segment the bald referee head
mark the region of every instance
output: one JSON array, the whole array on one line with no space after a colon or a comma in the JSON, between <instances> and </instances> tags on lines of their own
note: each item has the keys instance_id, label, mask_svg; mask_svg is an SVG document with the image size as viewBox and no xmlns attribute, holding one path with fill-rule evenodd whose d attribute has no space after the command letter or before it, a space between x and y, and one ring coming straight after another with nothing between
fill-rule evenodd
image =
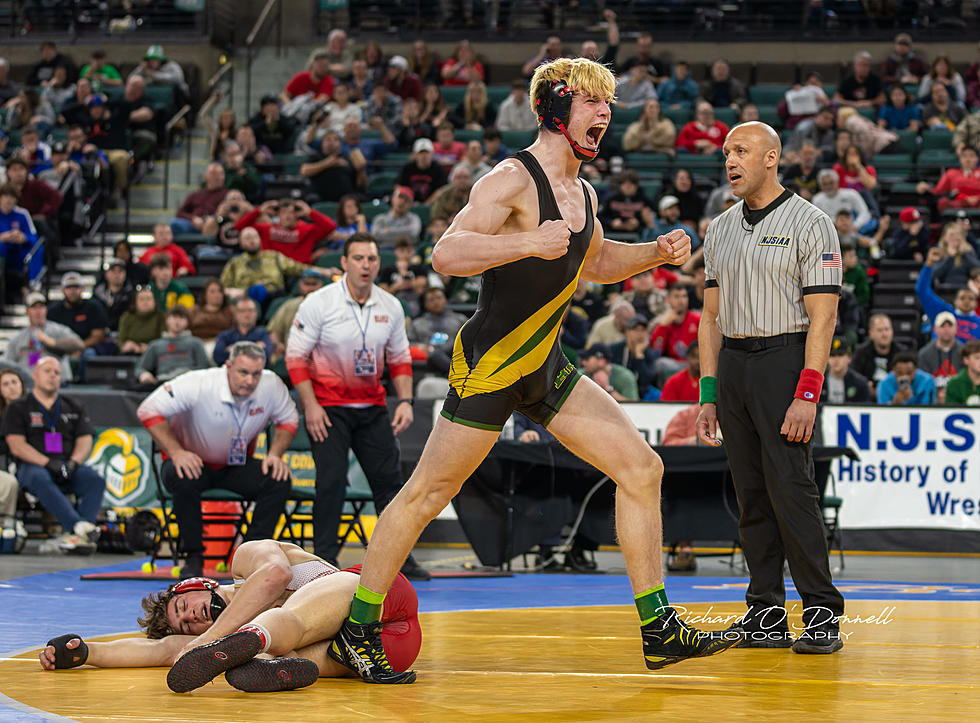
<instances>
[{"instance_id":1,"label":"bald referee head","mask_svg":"<svg viewBox=\"0 0 980 723\"><path fill-rule=\"evenodd\" d=\"M781 146L778 134L767 124L755 120L738 125L730 131L723 146L727 176L735 196L742 197L750 208L762 208L784 191L778 180L777 175Z\"/></svg>"}]
</instances>

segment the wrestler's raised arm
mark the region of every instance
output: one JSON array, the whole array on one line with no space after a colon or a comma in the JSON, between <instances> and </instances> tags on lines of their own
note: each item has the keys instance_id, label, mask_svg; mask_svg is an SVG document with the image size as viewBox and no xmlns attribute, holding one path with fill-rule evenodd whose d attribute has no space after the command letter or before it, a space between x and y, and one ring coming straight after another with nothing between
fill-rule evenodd
<instances>
[{"instance_id":1,"label":"wrestler's raised arm","mask_svg":"<svg viewBox=\"0 0 980 723\"><path fill-rule=\"evenodd\" d=\"M64 669L86 664L97 667L108 668L141 667L156 667L169 666L175 656L194 637L185 635L172 635L161 639L129 638L105 642L92 642L86 643L78 636L69 634L52 639L47 646L42 649L39 655L41 667L47 670Z\"/></svg>"},{"instance_id":2,"label":"wrestler's raised arm","mask_svg":"<svg viewBox=\"0 0 980 723\"><path fill-rule=\"evenodd\" d=\"M491 268L532 256L547 259L558 258L566 253L570 234L567 223L562 220L553 220L538 224L538 207L535 187L529 175L519 161L507 160L499 164L472 187L467 205L461 210L433 250L432 267L439 273L461 277L477 275Z\"/></svg>"}]
</instances>

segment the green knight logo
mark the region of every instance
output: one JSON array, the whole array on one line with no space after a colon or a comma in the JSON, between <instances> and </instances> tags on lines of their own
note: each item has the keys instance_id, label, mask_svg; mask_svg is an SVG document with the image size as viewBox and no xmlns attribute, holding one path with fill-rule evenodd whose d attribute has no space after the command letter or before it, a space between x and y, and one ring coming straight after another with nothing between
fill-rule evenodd
<instances>
[{"instance_id":1,"label":"green knight logo","mask_svg":"<svg viewBox=\"0 0 980 723\"><path fill-rule=\"evenodd\" d=\"M148 458L140 448L137 439L125 430L118 428L111 428L105 430L98 435L89 458L86 463L100 473L106 481L106 493L118 507L140 495L145 485L144 478L148 470Z\"/></svg>"}]
</instances>

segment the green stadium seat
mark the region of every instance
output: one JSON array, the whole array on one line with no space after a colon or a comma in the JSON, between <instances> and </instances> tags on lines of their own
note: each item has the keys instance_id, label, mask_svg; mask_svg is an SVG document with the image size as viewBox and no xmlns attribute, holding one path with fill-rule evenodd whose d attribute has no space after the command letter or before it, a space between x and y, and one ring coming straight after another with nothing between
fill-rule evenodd
<instances>
[{"instance_id":1,"label":"green stadium seat","mask_svg":"<svg viewBox=\"0 0 980 723\"><path fill-rule=\"evenodd\" d=\"M784 123L782 118L778 114L775 105L759 105L758 108L760 117L760 121L765 123L771 126L778 131L778 130L782 129Z\"/></svg>"},{"instance_id":2,"label":"green stadium seat","mask_svg":"<svg viewBox=\"0 0 980 723\"><path fill-rule=\"evenodd\" d=\"M381 214L390 211L390 205L376 200L362 205L362 211L368 224L377 216Z\"/></svg>"},{"instance_id":3,"label":"green stadium seat","mask_svg":"<svg viewBox=\"0 0 980 723\"><path fill-rule=\"evenodd\" d=\"M677 130L679 131L681 127L692 119L692 112L688 109L663 109L663 115L668 118L677 126Z\"/></svg>"},{"instance_id":4,"label":"green stadium seat","mask_svg":"<svg viewBox=\"0 0 980 723\"><path fill-rule=\"evenodd\" d=\"M715 118L725 124L730 128L738 122L738 115L734 109L726 107L724 108L715 108L714 110Z\"/></svg>"},{"instance_id":5,"label":"green stadium seat","mask_svg":"<svg viewBox=\"0 0 980 723\"><path fill-rule=\"evenodd\" d=\"M342 250L336 250L334 251L328 251L317 258L315 265L322 268L341 268L341 259L343 255Z\"/></svg>"},{"instance_id":6,"label":"green stadium seat","mask_svg":"<svg viewBox=\"0 0 980 723\"><path fill-rule=\"evenodd\" d=\"M422 228L425 229L429 223L431 215L431 206L419 203L417 203L411 207L410 211L418 216L422 223Z\"/></svg>"},{"instance_id":7,"label":"green stadium seat","mask_svg":"<svg viewBox=\"0 0 980 723\"><path fill-rule=\"evenodd\" d=\"M510 85L491 85L487 87L488 100L494 105L498 107L509 95L511 90Z\"/></svg>"},{"instance_id":8,"label":"green stadium seat","mask_svg":"<svg viewBox=\"0 0 980 723\"><path fill-rule=\"evenodd\" d=\"M370 197L375 198L387 195L392 192L398 177L398 173L386 171L378 171L370 175L365 193Z\"/></svg>"},{"instance_id":9,"label":"green stadium seat","mask_svg":"<svg viewBox=\"0 0 980 723\"><path fill-rule=\"evenodd\" d=\"M612 119L613 123L627 125L639 119L642 114L644 105L638 105L633 107L623 107L615 106L612 113Z\"/></svg>"},{"instance_id":10,"label":"green stadium seat","mask_svg":"<svg viewBox=\"0 0 980 723\"><path fill-rule=\"evenodd\" d=\"M903 153L914 154L918 151L918 132L911 130L900 130L895 131L899 137L898 142Z\"/></svg>"},{"instance_id":11,"label":"green stadium seat","mask_svg":"<svg viewBox=\"0 0 980 723\"><path fill-rule=\"evenodd\" d=\"M457 129L455 132L455 139L464 143L467 143L473 140L482 141L483 137L483 131L479 130Z\"/></svg>"},{"instance_id":12,"label":"green stadium seat","mask_svg":"<svg viewBox=\"0 0 980 723\"><path fill-rule=\"evenodd\" d=\"M169 85L147 85L145 91L145 95L149 103L154 109L172 111L176 110L173 87Z\"/></svg>"},{"instance_id":13,"label":"green stadium seat","mask_svg":"<svg viewBox=\"0 0 980 723\"><path fill-rule=\"evenodd\" d=\"M643 180L639 185L641 189L648 199L653 203L657 201L663 189L663 177L661 176L660 178L648 180Z\"/></svg>"},{"instance_id":14,"label":"green stadium seat","mask_svg":"<svg viewBox=\"0 0 980 723\"><path fill-rule=\"evenodd\" d=\"M337 202L318 202L312 206L313 209L333 219L336 219L338 204Z\"/></svg>"},{"instance_id":15,"label":"green stadium seat","mask_svg":"<svg viewBox=\"0 0 980 723\"><path fill-rule=\"evenodd\" d=\"M463 99L464 93L465 95L466 86L441 86L440 89L442 96L451 109L456 107Z\"/></svg>"},{"instance_id":16,"label":"green stadium seat","mask_svg":"<svg viewBox=\"0 0 980 723\"><path fill-rule=\"evenodd\" d=\"M624 157L625 163L627 167L640 172L647 170L659 171L664 172L670 169L672 162L672 158L669 154L663 153L638 153L626 153Z\"/></svg>"},{"instance_id":17,"label":"green stadium seat","mask_svg":"<svg viewBox=\"0 0 980 723\"><path fill-rule=\"evenodd\" d=\"M879 154L872 157L870 163L876 170L878 179L889 181L905 181L914 173L916 166L911 154L901 153Z\"/></svg>"},{"instance_id":18,"label":"green stadium seat","mask_svg":"<svg viewBox=\"0 0 980 723\"><path fill-rule=\"evenodd\" d=\"M675 160L674 168L687 168L693 175L703 177L711 178L715 180L719 177L723 167L724 160L720 153L709 155L705 155L686 153L688 154L680 154Z\"/></svg>"},{"instance_id":19,"label":"green stadium seat","mask_svg":"<svg viewBox=\"0 0 980 723\"><path fill-rule=\"evenodd\" d=\"M876 123L878 113L877 109L873 107L867 108L862 107L857 109L859 114L863 117Z\"/></svg>"},{"instance_id":20,"label":"green stadium seat","mask_svg":"<svg viewBox=\"0 0 980 723\"><path fill-rule=\"evenodd\" d=\"M927 173L931 171L935 172L938 169L945 169L958 166L959 162L957 156L951 150L929 149L921 152L917 159L917 169L919 173Z\"/></svg>"},{"instance_id":21,"label":"green stadium seat","mask_svg":"<svg viewBox=\"0 0 980 723\"><path fill-rule=\"evenodd\" d=\"M533 142L537 134L537 129L529 131L502 131L501 134L502 143L512 151L523 149Z\"/></svg>"},{"instance_id":22,"label":"green stadium seat","mask_svg":"<svg viewBox=\"0 0 980 723\"><path fill-rule=\"evenodd\" d=\"M769 106L776 106L784 98L785 94L791 87L787 85L754 85L749 90L749 96L752 102L758 106L766 105Z\"/></svg>"},{"instance_id":23,"label":"green stadium seat","mask_svg":"<svg viewBox=\"0 0 980 723\"><path fill-rule=\"evenodd\" d=\"M939 150L952 151L952 132L945 129L931 129L933 128L922 131L922 151Z\"/></svg>"}]
</instances>

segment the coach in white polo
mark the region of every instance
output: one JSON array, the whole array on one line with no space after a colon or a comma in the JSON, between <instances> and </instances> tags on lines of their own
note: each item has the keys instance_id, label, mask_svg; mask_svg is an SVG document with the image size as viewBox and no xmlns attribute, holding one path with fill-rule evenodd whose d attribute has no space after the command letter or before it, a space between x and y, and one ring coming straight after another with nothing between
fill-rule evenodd
<instances>
[{"instance_id":1,"label":"coach in white polo","mask_svg":"<svg viewBox=\"0 0 980 723\"><path fill-rule=\"evenodd\" d=\"M158 387L138 408L139 418L167 458L162 467L163 483L173 496L174 511L179 525L181 550L187 557L181 572L181 578L201 576L203 568L201 493L205 490L219 488L233 491L256 503L245 540L272 538L291 489L291 472L281 456L288 448L298 429L298 413L285 385L273 372L264 369L266 361L264 348L256 343L243 341L232 345L225 366L187 372ZM256 438L271 420L276 426L266 457L261 462L252 457Z\"/></svg>"},{"instance_id":2,"label":"coach in white polo","mask_svg":"<svg viewBox=\"0 0 980 723\"><path fill-rule=\"evenodd\" d=\"M374 284L381 266L377 242L370 233L357 233L346 239L341 262L345 273L340 281L307 295L295 316L286 351L286 365L302 405L316 468L316 490L313 510L315 554L335 563L340 547L337 533L345 499L349 451L353 450L371 488L378 515L404 484L395 436L413 422L412 370L402 302ZM385 389L381 382L386 361L398 400L393 419L388 416ZM401 571L412 580L428 579L429 574L409 556Z\"/></svg>"}]
</instances>

